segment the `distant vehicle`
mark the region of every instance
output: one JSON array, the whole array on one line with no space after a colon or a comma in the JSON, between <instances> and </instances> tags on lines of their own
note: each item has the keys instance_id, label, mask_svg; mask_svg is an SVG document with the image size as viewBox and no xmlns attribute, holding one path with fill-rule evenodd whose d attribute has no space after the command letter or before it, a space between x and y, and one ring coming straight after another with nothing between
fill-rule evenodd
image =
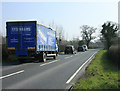
<instances>
[{"instance_id":1,"label":"distant vehicle","mask_svg":"<svg viewBox=\"0 0 120 91\"><path fill-rule=\"evenodd\" d=\"M78 48L78 52L82 51L83 53L85 50L86 49L82 46L79 46Z\"/></svg>"},{"instance_id":2,"label":"distant vehicle","mask_svg":"<svg viewBox=\"0 0 120 91\"><path fill-rule=\"evenodd\" d=\"M75 49L73 45L67 45L65 48L65 54L75 54L76 53Z\"/></svg>"},{"instance_id":3,"label":"distant vehicle","mask_svg":"<svg viewBox=\"0 0 120 91\"><path fill-rule=\"evenodd\" d=\"M83 46L86 52L88 49L87 45L83 45Z\"/></svg>"},{"instance_id":4,"label":"distant vehicle","mask_svg":"<svg viewBox=\"0 0 120 91\"><path fill-rule=\"evenodd\" d=\"M34 57L38 59L40 60L38 61L42 61L45 62L46 60L46 56L49 56L54 58L55 59L56 59L56 55L58 51L58 45L56 43L56 33L53 29L42 24L40 24L36 21L16 21L18 22L11 21L13 22L8 22L6 23L7 27L6 25L7 35L7 47L9 54L14 54L18 56L19 58L28 57Z\"/></svg>"}]
</instances>

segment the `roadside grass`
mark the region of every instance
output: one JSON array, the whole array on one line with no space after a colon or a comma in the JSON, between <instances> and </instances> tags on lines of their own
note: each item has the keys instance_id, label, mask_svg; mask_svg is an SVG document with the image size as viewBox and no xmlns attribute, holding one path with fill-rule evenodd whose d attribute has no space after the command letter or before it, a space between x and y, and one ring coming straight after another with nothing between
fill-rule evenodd
<instances>
[{"instance_id":1,"label":"roadside grass","mask_svg":"<svg viewBox=\"0 0 120 91\"><path fill-rule=\"evenodd\" d=\"M78 82L74 84L72 91L74 91L84 89L118 89L119 87L118 83L120 80L120 78L118 81L118 68L115 64L114 66L110 60L108 60L107 55L107 51L105 50L100 50L96 55L96 56L86 70L86 72L83 78L81 78Z\"/></svg>"},{"instance_id":2,"label":"roadside grass","mask_svg":"<svg viewBox=\"0 0 120 91\"><path fill-rule=\"evenodd\" d=\"M60 52L57 54L62 55L64 54L64 52Z\"/></svg>"}]
</instances>

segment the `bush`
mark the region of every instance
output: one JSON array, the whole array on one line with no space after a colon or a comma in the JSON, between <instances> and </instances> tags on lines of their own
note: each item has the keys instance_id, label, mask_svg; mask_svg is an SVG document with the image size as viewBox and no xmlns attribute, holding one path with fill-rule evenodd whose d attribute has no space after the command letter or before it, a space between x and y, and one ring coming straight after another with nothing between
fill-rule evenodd
<instances>
[{"instance_id":1,"label":"bush","mask_svg":"<svg viewBox=\"0 0 120 91\"><path fill-rule=\"evenodd\" d=\"M113 47L112 45L108 51L108 58L114 63L120 65L120 59L119 61L120 57L119 55L120 53L120 47L118 45L114 45Z\"/></svg>"},{"instance_id":2,"label":"bush","mask_svg":"<svg viewBox=\"0 0 120 91\"><path fill-rule=\"evenodd\" d=\"M2 59L7 59L8 57L8 53L6 48L6 44L2 44Z\"/></svg>"}]
</instances>

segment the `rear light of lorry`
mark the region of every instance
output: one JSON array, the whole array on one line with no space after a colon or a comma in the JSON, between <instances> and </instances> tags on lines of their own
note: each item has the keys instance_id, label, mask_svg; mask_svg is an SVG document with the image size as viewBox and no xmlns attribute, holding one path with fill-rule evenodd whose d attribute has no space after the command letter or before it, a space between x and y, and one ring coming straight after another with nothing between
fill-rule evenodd
<instances>
[{"instance_id":1,"label":"rear light of lorry","mask_svg":"<svg viewBox=\"0 0 120 91\"><path fill-rule=\"evenodd\" d=\"M15 47L8 47L8 50L15 50Z\"/></svg>"},{"instance_id":2,"label":"rear light of lorry","mask_svg":"<svg viewBox=\"0 0 120 91\"><path fill-rule=\"evenodd\" d=\"M35 47L28 47L28 49L35 49Z\"/></svg>"}]
</instances>

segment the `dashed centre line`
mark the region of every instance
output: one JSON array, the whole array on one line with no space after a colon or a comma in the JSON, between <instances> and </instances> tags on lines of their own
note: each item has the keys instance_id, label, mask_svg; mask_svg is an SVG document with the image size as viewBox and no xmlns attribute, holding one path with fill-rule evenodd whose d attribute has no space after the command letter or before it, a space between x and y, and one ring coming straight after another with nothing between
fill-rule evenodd
<instances>
[{"instance_id":1,"label":"dashed centre line","mask_svg":"<svg viewBox=\"0 0 120 91\"><path fill-rule=\"evenodd\" d=\"M67 59L71 57L66 57L63 59Z\"/></svg>"},{"instance_id":2,"label":"dashed centre line","mask_svg":"<svg viewBox=\"0 0 120 91\"><path fill-rule=\"evenodd\" d=\"M72 57L74 56L69 56Z\"/></svg>"},{"instance_id":3,"label":"dashed centre line","mask_svg":"<svg viewBox=\"0 0 120 91\"><path fill-rule=\"evenodd\" d=\"M49 64L59 61L57 60L54 61L42 64L39 66L44 66L48 64Z\"/></svg>"},{"instance_id":4,"label":"dashed centre line","mask_svg":"<svg viewBox=\"0 0 120 91\"><path fill-rule=\"evenodd\" d=\"M74 56L72 55L68 57L66 57L63 59L67 59Z\"/></svg>"},{"instance_id":5,"label":"dashed centre line","mask_svg":"<svg viewBox=\"0 0 120 91\"><path fill-rule=\"evenodd\" d=\"M0 79L6 78L11 76L19 74L24 72L24 70L23 70L13 73L0 77Z\"/></svg>"}]
</instances>

